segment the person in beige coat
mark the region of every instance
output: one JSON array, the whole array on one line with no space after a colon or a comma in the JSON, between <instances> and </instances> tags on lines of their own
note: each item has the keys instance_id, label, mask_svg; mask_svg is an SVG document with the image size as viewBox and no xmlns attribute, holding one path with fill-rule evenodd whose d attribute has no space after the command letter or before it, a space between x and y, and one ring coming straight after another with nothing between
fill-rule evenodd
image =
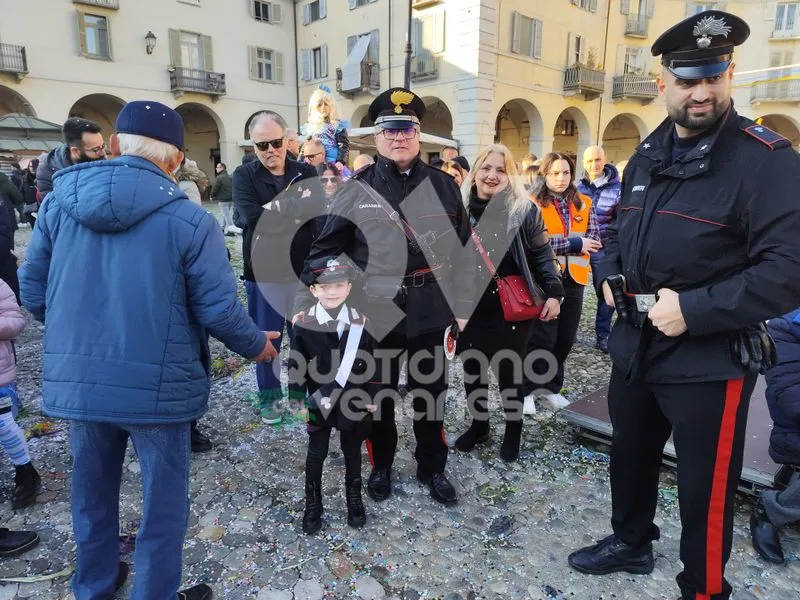
<instances>
[{"instance_id":1,"label":"person in beige coat","mask_svg":"<svg viewBox=\"0 0 800 600\"><path fill-rule=\"evenodd\" d=\"M0 444L15 466L15 489L12 496L12 509L19 509L34 503L40 487L40 476L32 464L23 432L15 421L19 406L16 384L16 361L13 340L25 327L26 320L20 309L13 291L4 281L0 279Z\"/></svg>"}]
</instances>

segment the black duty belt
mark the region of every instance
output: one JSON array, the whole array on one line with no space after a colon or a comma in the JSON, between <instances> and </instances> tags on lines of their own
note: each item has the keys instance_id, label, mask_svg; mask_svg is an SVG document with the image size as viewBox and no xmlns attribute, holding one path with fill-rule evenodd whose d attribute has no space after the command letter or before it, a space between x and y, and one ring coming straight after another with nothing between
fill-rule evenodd
<instances>
[{"instance_id":1,"label":"black duty belt","mask_svg":"<svg viewBox=\"0 0 800 600\"><path fill-rule=\"evenodd\" d=\"M420 269L406 275L403 279L403 285L407 288L418 288L423 286L436 280L436 273L443 267L440 265L430 269Z\"/></svg>"}]
</instances>

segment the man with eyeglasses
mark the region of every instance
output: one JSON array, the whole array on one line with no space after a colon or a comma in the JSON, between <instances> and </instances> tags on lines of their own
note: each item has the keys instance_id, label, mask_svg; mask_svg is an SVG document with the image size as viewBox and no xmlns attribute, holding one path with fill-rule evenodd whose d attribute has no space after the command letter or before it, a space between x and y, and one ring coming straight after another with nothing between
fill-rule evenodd
<instances>
[{"instance_id":1,"label":"man with eyeglasses","mask_svg":"<svg viewBox=\"0 0 800 600\"><path fill-rule=\"evenodd\" d=\"M372 103L367 114L375 124L376 162L360 170L337 193L323 231L313 245L302 277L305 282L311 274L310 265L325 257L334 258L346 253L364 272L365 311L379 345L376 359L381 387L380 404L367 445L373 467L366 490L375 502L391 497L391 471L398 440L395 412L399 374L402 363L408 361L408 393L413 399L417 478L429 488L432 499L449 506L457 502L457 492L444 474L448 451L443 428L443 412L447 383L443 344L445 329L456 319L462 329L471 311L477 253L469 252L466 258L460 252L470 239L469 219L451 176L420 161L420 122L426 107L417 94L399 87L383 92ZM303 310L306 299L300 295L294 309L296 314Z\"/></svg>"},{"instance_id":2,"label":"man with eyeglasses","mask_svg":"<svg viewBox=\"0 0 800 600\"><path fill-rule=\"evenodd\" d=\"M325 148L321 141L314 139L309 139L303 146L303 150L302 155L303 161L315 167L324 163L325 161Z\"/></svg>"},{"instance_id":3,"label":"man with eyeglasses","mask_svg":"<svg viewBox=\"0 0 800 600\"><path fill-rule=\"evenodd\" d=\"M62 130L65 143L45 154L40 157L40 161L36 174L36 187L43 201L53 188L52 177L57 171L73 165L106 159L106 149L100 125L93 121L78 117L70 117L64 124Z\"/></svg>"},{"instance_id":4,"label":"man with eyeglasses","mask_svg":"<svg viewBox=\"0 0 800 600\"><path fill-rule=\"evenodd\" d=\"M734 47L745 42L750 32L748 24L734 14L713 10L692 15L663 33L650 48L653 56L661 56L662 70L656 82L669 116L636 149L625 170L619 206L603 237L604 254L595 270L607 303L617 307L618 317L608 342L613 366L608 391L608 406L613 432L610 456L611 535L568 556L569 565L585 574L604 575L620 571L644 575L654 570L653 542L661 535L654 519L658 503L659 475L665 443L672 434L676 455L681 524L680 557L684 569L676 576L682 600L729 600L733 589L723 575L733 541L734 501L742 469L749 402L759 373L775 362L774 349L762 321L794 310L800 295L800 216L796 194L800 184L800 161L789 140L736 113L731 97Z\"/></svg>"},{"instance_id":5,"label":"man with eyeglasses","mask_svg":"<svg viewBox=\"0 0 800 600\"><path fill-rule=\"evenodd\" d=\"M234 223L242 229L243 270L249 314L259 326L269 326L269 331L283 332L287 315L291 316L297 284L297 275L301 270L316 231L313 218L324 213L324 197L320 194L302 196L292 184L317 175L316 169L308 164L287 159L286 131L287 123L279 114L272 111L264 111L251 118L249 131L257 159L238 166L232 176L232 195L234 207ZM255 365L259 393L257 407L265 424L276 424L282 420L281 400L285 399L280 380L280 361ZM253 266L253 250L260 257L257 274ZM290 246L291 269L285 256ZM275 340L275 347L279 349L282 339Z\"/></svg>"}]
</instances>

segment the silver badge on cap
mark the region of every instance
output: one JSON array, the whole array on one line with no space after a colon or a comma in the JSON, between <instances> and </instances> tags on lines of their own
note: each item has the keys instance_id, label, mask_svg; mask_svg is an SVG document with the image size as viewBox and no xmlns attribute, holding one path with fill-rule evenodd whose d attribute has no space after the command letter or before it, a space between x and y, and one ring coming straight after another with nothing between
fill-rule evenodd
<instances>
[{"instance_id":1,"label":"silver badge on cap","mask_svg":"<svg viewBox=\"0 0 800 600\"><path fill-rule=\"evenodd\" d=\"M724 18L716 18L711 16L707 16L700 19L694 27L693 34L697 38L697 46L701 49L706 49L710 47L712 41L711 38L715 36L722 36L726 38L733 28L727 25Z\"/></svg>"},{"instance_id":2,"label":"silver badge on cap","mask_svg":"<svg viewBox=\"0 0 800 600\"><path fill-rule=\"evenodd\" d=\"M333 259L331 259L327 261L326 265L329 271L334 271L338 266L339 268L340 264L337 260Z\"/></svg>"}]
</instances>

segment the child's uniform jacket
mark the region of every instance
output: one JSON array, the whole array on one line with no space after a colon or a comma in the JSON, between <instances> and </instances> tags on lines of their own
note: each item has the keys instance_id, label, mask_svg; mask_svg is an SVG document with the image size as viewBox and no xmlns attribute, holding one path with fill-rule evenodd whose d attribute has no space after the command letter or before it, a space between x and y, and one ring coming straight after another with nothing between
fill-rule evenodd
<instances>
[{"instance_id":1,"label":"child's uniform jacket","mask_svg":"<svg viewBox=\"0 0 800 600\"><path fill-rule=\"evenodd\" d=\"M375 366L374 353L375 341L365 328L366 318L355 309L342 305L339 315L330 315L317 303L301 315L294 325L288 366L289 378L289 390L291 398L304 398L309 412L308 425L310 430L327 427L335 427L341 431L352 430L356 425L367 426L371 423L371 414L366 409L381 388L378 382L380 372ZM337 330L341 330L341 339Z\"/></svg>"}]
</instances>

